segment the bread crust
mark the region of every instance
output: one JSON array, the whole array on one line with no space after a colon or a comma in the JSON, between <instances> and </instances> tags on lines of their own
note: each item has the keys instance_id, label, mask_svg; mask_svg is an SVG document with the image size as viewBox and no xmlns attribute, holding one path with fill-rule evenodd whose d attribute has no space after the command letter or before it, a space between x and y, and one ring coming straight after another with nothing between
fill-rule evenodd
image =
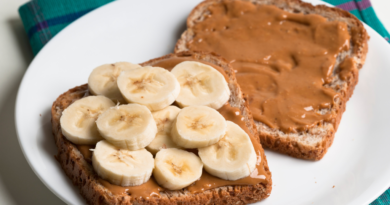
<instances>
[{"instance_id":1,"label":"bread crust","mask_svg":"<svg viewBox=\"0 0 390 205\"><path fill-rule=\"evenodd\" d=\"M358 82L359 71L364 65L368 48L368 41L369 37L363 25L355 16L348 12L338 8L323 5L313 6L312 4L303 2L299 0L240 0L243 1L249 1L255 4L261 4L274 5L284 10L295 13L314 14L318 14L325 17L330 21L341 21L347 23L351 37L351 50L345 53L340 53L340 61L348 55L354 59L357 70L353 70L347 81L342 81L337 77L333 87L340 94L331 111L336 116L333 122L321 124L314 128L310 129L306 132L296 134L284 133L279 130L272 129L260 122L255 121L258 130L261 143L264 147L293 157L311 160L321 160L332 144L343 113L346 108L346 103L352 95L355 87ZM193 32L192 28L197 22L201 22L208 13L208 8L210 5L217 4L224 0L205 0L196 6L187 18L187 30L182 34L175 47L175 52L188 51L187 42L191 41L196 34ZM322 138L317 142L312 144L302 142L301 136L306 136L311 135L317 138Z\"/></svg>"},{"instance_id":2,"label":"bread crust","mask_svg":"<svg viewBox=\"0 0 390 205\"><path fill-rule=\"evenodd\" d=\"M57 160L66 174L79 189L81 194L86 200L88 204L119 204L123 205L138 204L244 204L256 202L268 197L272 189L271 173L268 167L267 159L263 155L264 165L265 169L269 175L269 182L265 184L260 183L253 186L227 186L216 188L199 193L193 194L186 190L176 191L166 191L160 192L160 196L152 196L149 198L135 198L125 193L121 194L114 194L109 190L99 183L97 174L95 173L91 164L87 162L76 146L69 141L62 135L60 123L60 118L63 110L75 101L89 95L88 86L89 85L85 84L71 89L58 97L56 101L53 103L51 111L52 115L52 131L55 138L55 142L58 149ZM246 99L242 94L235 79L234 73L231 71L231 67L220 57L203 53L196 53L185 52L176 54L171 54L140 64L144 66L152 64L164 59L175 57L183 57L192 56L196 59L203 60L219 66L226 70L230 80L229 85L233 94L229 101L232 106L239 107L246 119L247 125L256 137L258 136L255 124L249 111ZM236 83L231 85L232 81Z\"/></svg>"}]
</instances>

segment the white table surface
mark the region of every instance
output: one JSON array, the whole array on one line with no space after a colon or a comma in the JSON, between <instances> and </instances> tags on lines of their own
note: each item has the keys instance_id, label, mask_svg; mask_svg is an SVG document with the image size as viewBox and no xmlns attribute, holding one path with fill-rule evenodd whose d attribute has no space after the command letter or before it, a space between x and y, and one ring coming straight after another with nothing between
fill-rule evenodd
<instances>
[{"instance_id":1,"label":"white table surface","mask_svg":"<svg viewBox=\"0 0 390 205\"><path fill-rule=\"evenodd\" d=\"M54 195L37 177L27 163L23 155L17 139L14 121L14 111L16 95L20 82L28 66L33 59L33 55L29 45L28 39L17 11L20 5L24 4L28 0L0 0L0 138L0 204L4 205L25 204L37 204L41 205L64 204L61 200ZM386 28L390 29L390 0L371 0L373 6Z\"/></svg>"}]
</instances>

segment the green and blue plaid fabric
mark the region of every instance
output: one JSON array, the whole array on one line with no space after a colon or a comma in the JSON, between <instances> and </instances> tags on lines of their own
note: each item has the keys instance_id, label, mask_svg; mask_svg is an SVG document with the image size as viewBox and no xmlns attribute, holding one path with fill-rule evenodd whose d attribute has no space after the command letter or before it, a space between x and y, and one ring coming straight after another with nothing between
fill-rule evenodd
<instances>
[{"instance_id":1,"label":"green and blue plaid fabric","mask_svg":"<svg viewBox=\"0 0 390 205\"><path fill-rule=\"evenodd\" d=\"M30 42L34 54L35 56L48 41L64 28L77 19L87 13L114 0L42 0L33 0L19 7L19 13L22 20Z\"/></svg>"},{"instance_id":2,"label":"green and blue plaid fabric","mask_svg":"<svg viewBox=\"0 0 390 205\"><path fill-rule=\"evenodd\" d=\"M19 13L24 25L26 31L34 54L37 54L46 43L54 36L64 28L75 20L87 13L114 0L33 0L19 7ZM324 1L350 12L374 29L388 41L390 40L390 35L383 25L377 17L373 9L369 0L324 0ZM390 205L390 189L389 189L370 205Z\"/></svg>"},{"instance_id":3,"label":"green and blue plaid fabric","mask_svg":"<svg viewBox=\"0 0 390 205\"><path fill-rule=\"evenodd\" d=\"M371 27L376 31L388 41L390 40L390 36L388 32L381 22L378 18L371 4L370 0L323 0L325 1L347 11L348 11L353 14L362 21L364 22Z\"/></svg>"}]
</instances>

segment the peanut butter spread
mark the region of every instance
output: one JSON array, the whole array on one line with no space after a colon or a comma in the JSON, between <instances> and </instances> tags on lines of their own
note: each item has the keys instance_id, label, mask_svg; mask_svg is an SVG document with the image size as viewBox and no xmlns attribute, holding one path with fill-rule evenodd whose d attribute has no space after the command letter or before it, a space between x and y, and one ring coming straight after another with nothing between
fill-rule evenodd
<instances>
[{"instance_id":1,"label":"peanut butter spread","mask_svg":"<svg viewBox=\"0 0 390 205\"><path fill-rule=\"evenodd\" d=\"M218 110L225 118L225 119L233 122L237 124L249 134L249 135L257 155L257 161L255 170L251 174L250 176L234 181L224 180L213 176L209 174L204 170L200 179L188 187L186 189L192 193L197 193L224 186L233 185L255 185L261 183L265 185L269 182L270 176L265 169L263 160L264 156L263 150L259 142L254 137L248 129L245 124L244 118L241 114L239 108L231 107L228 103ZM165 190L157 184L152 176L149 181L139 186L125 187L114 185L105 180L100 178L98 179L99 183L108 189L114 194L125 194L130 195L133 197L140 197L144 198L153 197L160 197L160 191ZM162 67L169 70L178 64L184 61L196 61L210 65L222 73L227 78L226 74L222 68L203 61L199 61L189 57L180 57L176 58L172 58L160 61L153 65L152 66ZM94 148L93 146L83 145L75 145L79 150L86 160L87 162L91 162L92 153L90 150ZM197 150L187 150L196 153L197 155Z\"/></svg>"},{"instance_id":2,"label":"peanut butter spread","mask_svg":"<svg viewBox=\"0 0 390 205\"><path fill-rule=\"evenodd\" d=\"M338 53L349 49L351 39L346 23L335 21L330 21L319 15L290 13L269 5L256 5L248 1L223 1L207 7L210 13L192 27L195 34L194 38L186 44L190 50L214 52L221 55L229 61L237 73L237 78L243 92L249 95L250 108L255 120L262 122L271 128L280 129L284 132L292 132L303 131L323 122L332 122L335 116L329 112L320 114L319 110L332 108L337 93L328 85L333 79L334 69ZM353 64L351 59L343 63L344 67L340 74L342 79L346 77Z\"/></svg>"}]
</instances>

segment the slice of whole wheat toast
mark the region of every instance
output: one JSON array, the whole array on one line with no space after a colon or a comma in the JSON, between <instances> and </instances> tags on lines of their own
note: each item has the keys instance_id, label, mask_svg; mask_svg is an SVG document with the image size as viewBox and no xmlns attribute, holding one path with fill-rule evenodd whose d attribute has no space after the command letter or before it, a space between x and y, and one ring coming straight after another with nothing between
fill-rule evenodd
<instances>
[{"instance_id":1,"label":"slice of whole wheat toast","mask_svg":"<svg viewBox=\"0 0 390 205\"><path fill-rule=\"evenodd\" d=\"M55 142L58 149L58 153L56 157L66 174L79 189L81 194L86 200L88 204L191 204L243 204L252 203L268 197L272 189L272 183L271 176L265 156L263 156L264 168L269 176L268 184L259 183L255 185L238 185L221 187L194 194L185 189L177 191L162 191L159 196L154 195L148 198L136 198L125 193L121 194L114 194L100 183L99 178L93 169L92 165L86 160L77 147L65 138L61 131L60 120L63 110L75 101L89 95L88 85L86 84L71 89L58 97L56 101L53 103L51 111L52 115L52 131L55 138ZM199 53L194 53L185 52L176 54L170 54L141 64L142 66L151 65L165 59L179 57L192 57L197 60L202 60L223 68L229 78L229 85L231 92L231 96L229 102L231 106L239 108L243 114L247 126L253 136L258 136L256 129L245 98L241 92L231 68L222 58L216 56Z\"/></svg>"},{"instance_id":2,"label":"slice of whole wheat toast","mask_svg":"<svg viewBox=\"0 0 390 205\"><path fill-rule=\"evenodd\" d=\"M328 85L339 93L339 97L335 98L334 105L324 112L336 114L333 123L324 122L306 131L294 133L285 133L277 129L273 129L261 122L255 121L262 145L266 148L295 157L312 160L318 160L323 157L332 143L343 113L346 107L346 102L349 100L358 81L359 71L364 64L368 48L367 42L369 37L362 23L354 16L348 12L341 9L328 7L324 5L315 6L298 0L236 0L239 1L249 1L257 5L273 5L291 13L316 14L320 15L326 18L330 21L340 21L346 23L351 37L350 50L339 53L333 75L336 78ZM188 17L187 22L187 29L178 41L175 47L175 52L189 51L187 43L191 41L196 34L192 28L198 23L203 21L210 13L208 6L220 3L224 0L206 0L195 7ZM354 59L357 70L352 70L349 78L344 81L340 79L337 73L339 64L348 56Z\"/></svg>"}]
</instances>

